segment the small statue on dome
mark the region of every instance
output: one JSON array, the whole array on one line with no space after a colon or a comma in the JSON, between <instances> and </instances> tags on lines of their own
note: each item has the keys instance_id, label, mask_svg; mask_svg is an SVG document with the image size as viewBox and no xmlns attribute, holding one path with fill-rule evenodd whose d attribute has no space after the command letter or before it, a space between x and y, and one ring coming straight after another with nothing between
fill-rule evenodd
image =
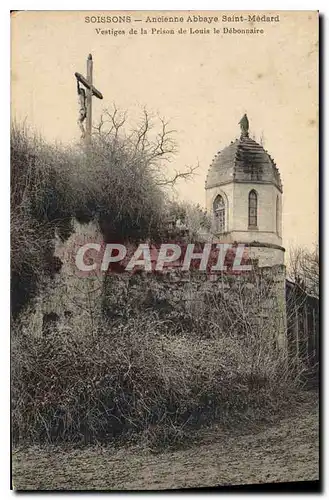
<instances>
[{"instance_id":1,"label":"small statue on dome","mask_svg":"<svg viewBox=\"0 0 329 500\"><path fill-rule=\"evenodd\" d=\"M244 114L239 123L241 130L241 137L248 137L249 133L249 122L248 118L246 114Z\"/></svg>"}]
</instances>

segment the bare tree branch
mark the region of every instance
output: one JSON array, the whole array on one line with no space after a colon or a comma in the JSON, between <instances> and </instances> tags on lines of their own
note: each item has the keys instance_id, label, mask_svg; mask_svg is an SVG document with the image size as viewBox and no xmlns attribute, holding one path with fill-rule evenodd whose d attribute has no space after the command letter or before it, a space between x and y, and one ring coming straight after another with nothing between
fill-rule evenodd
<instances>
[{"instance_id":1,"label":"bare tree branch","mask_svg":"<svg viewBox=\"0 0 329 500\"><path fill-rule=\"evenodd\" d=\"M141 169L148 169L157 187L163 187L174 186L176 182L182 179L187 181L193 176L199 165L188 167L183 172L178 171L170 178L165 171L164 173L163 162L171 162L173 155L178 151L173 136L175 131L168 128L168 122L163 118L158 117L158 122L156 123L146 108L144 108L139 125L128 134L126 134L125 126L127 118L127 112L120 113L114 104L113 111L105 110L102 115L98 124L94 129L96 135L95 139L103 143L106 142L107 150L106 155L110 152L113 161L122 154L127 158L127 153L137 172ZM157 123L160 129L157 133L155 131Z\"/></svg>"},{"instance_id":2,"label":"bare tree branch","mask_svg":"<svg viewBox=\"0 0 329 500\"><path fill-rule=\"evenodd\" d=\"M199 168L199 164L195 166L188 166L186 171L180 172L176 172L174 176L170 179L165 179L162 181L157 182L157 185L161 187L170 185L171 187L175 184L178 179L183 179L188 180L194 175L195 171Z\"/></svg>"},{"instance_id":3,"label":"bare tree branch","mask_svg":"<svg viewBox=\"0 0 329 500\"><path fill-rule=\"evenodd\" d=\"M307 293L316 297L319 297L319 256L318 247L316 246L313 251L301 247L297 247L290 250L290 255L287 268L288 276L299 288Z\"/></svg>"}]
</instances>

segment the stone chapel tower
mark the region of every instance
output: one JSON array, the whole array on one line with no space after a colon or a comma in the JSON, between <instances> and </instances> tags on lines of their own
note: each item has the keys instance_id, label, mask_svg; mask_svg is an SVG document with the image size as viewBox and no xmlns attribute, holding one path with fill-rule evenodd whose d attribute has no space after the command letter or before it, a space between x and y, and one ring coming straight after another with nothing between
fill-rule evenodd
<instances>
[{"instance_id":1,"label":"stone chapel tower","mask_svg":"<svg viewBox=\"0 0 329 500\"><path fill-rule=\"evenodd\" d=\"M215 155L207 175L205 187L206 191L206 207L212 218L213 232L220 242L236 243L242 243L249 247L249 257L256 260L259 267L284 266L284 249L282 245L282 185L278 168L269 154L262 146L249 137L249 120L245 114L240 122L241 132L240 138L236 140Z\"/></svg>"}]
</instances>

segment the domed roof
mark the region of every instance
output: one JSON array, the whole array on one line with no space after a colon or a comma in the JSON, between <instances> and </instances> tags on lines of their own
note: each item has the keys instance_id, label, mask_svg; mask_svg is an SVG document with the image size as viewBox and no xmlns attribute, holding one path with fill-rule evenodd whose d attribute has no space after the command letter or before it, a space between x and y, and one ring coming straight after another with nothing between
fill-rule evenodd
<instances>
[{"instance_id":1,"label":"domed roof","mask_svg":"<svg viewBox=\"0 0 329 500\"><path fill-rule=\"evenodd\" d=\"M275 163L267 151L258 143L249 137L248 130L241 126L242 133L240 138L236 140L215 155L208 172L205 185L206 189L233 181L240 182L238 181L261 183L273 183L282 193L282 185L279 171Z\"/></svg>"}]
</instances>

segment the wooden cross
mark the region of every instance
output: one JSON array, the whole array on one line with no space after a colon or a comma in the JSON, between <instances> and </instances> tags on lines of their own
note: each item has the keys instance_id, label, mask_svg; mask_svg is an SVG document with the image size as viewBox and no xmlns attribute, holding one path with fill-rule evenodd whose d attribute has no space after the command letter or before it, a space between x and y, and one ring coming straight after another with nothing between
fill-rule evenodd
<instances>
[{"instance_id":1,"label":"wooden cross","mask_svg":"<svg viewBox=\"0 0 329 500\"><path fill-rule=\"evenodd\" d=\"M87 90L86 95L86 106L87 110L86 119L86 126L85 139L87 144L91 144L92 119L92 97L95 96L100 99L104 99L102 93L96 89L93 85L93 63L92 56L90 53L87 59L87 78L75 71L75 76L78 82L82 84Z\"/></svg>"}]
</instances>

